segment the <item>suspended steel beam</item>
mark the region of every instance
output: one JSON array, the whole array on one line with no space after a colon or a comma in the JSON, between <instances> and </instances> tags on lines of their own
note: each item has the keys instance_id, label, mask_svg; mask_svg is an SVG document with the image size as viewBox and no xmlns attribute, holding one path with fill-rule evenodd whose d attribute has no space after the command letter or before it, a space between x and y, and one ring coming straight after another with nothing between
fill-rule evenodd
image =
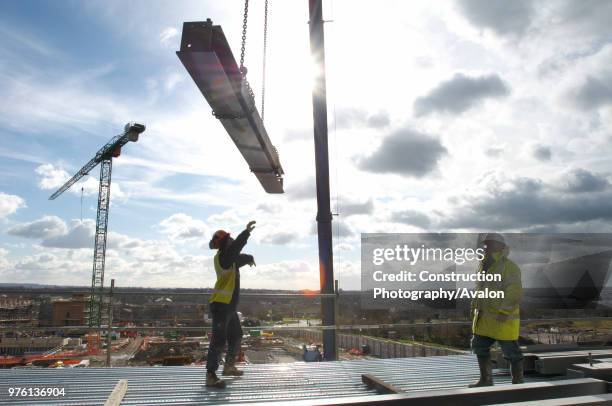
<instances>
[{"instance_id":1,"label":"suspended steel beam","mask_svg":"<svg viewBox=\"0 0 612 406\"><path fill-rule=\"evenodd\" d=\"M210 19L203 22L184 22L180 50L177 55L213 110L214 116L219 119L224 127L266 192L271 193L283 193L283 171L276 148L272 145L255 104L253 93L248 83L241 73L220 25L214 25Z\"/></svg>"},{"instance_id":2,"label":"suspended steel beam","mask_svg":"<svg viewBox=\"0 0 612 406\"><path fill-rule=\"evenodd\" d=\"M316 178L317 202L317 220L320 278L320 288L322 294L330 294L334 292L333 250L332 245L332 217L330 204L328 137L324 39L324 30L322 14L322 0L309 0L309 15L310 45L314 69L316 73L314 80L312 92ZM324 356L325 360L337 360L336 335L336 330L325 330L323 334ZM327 326L335 326L335 309L334 298L323 297L321 301L322 309L322 325Z\"/></svg>"}]
</instances>

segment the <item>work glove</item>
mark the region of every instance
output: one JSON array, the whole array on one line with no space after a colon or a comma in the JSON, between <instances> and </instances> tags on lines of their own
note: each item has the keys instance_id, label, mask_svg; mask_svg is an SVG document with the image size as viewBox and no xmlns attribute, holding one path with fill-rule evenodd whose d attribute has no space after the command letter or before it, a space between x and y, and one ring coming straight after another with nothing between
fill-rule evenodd
<instances>
[{"instance_id":1,"label":"work glove","mask_svg":"<svg viewBox=\"0 0 612 406\"><path fill-rule=\"evenodd\" d=\"M247 231L251 232L255 227L255 225L256 221L251 221L247 224L246 229Z\"/></svg>"}]
</instances>

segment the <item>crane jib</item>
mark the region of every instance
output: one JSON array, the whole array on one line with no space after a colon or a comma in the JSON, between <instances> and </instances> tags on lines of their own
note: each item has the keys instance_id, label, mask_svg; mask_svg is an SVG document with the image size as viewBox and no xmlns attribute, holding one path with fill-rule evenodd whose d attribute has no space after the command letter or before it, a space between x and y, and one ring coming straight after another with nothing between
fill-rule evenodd
<instances>
[{"instance_id":1,"label":"crane jib","mask_svg":"<svg viewBox=\"0 0 612 406\"><path fill-rule=\"evenodd\" d=\"M121 147L130 141L134 142L138 140L138 135L143 132L145 128L144 125L136 123L128 123L125 127L125 132L114 137L101 148L90 161L86 164L71 178L48 198L53 201L56 198L86 175L102 161L110 158L119 156Z\"/></svg>"}]
</instances>

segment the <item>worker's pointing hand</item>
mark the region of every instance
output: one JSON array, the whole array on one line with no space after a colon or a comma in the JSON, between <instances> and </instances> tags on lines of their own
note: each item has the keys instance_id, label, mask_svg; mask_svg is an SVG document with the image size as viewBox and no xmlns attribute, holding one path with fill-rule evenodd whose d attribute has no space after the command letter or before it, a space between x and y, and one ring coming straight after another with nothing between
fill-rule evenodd
<instances>
[{"instance_id":1,"label":"worker's pointing hand","mask_svg":"<svg viewBox=\"0 0 612 406\"><path fill-rule=\"evenodd\" d=\"M251 221L247 224L246 228L250 233L255 227L255 225L256 221Z\"/></svg>"}]
</instances>

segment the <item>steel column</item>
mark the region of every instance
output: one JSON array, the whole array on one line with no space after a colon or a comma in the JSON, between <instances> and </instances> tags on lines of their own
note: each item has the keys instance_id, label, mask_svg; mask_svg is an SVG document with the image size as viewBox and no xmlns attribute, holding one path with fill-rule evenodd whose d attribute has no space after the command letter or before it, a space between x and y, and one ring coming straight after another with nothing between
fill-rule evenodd
<instances>
[{"instance_id":1,"label":"steel column","mask_svg":"<svg viewBox=\"0 0 612 406\"><path fill-rule=\"evenodd\" d=\"M108 324L106 342L106 367L111 367L111 361L112 339L111 335L112 331L113 315L113 294L115 279L111 279L111 283L110 290L108 297L109 297L108 310Z\"/></svg>"},{"instance_id":2,"label":"steel column","mask_svg":"<svg viewBox=\"0 0 612 406\"><path fill-rule=\"evenodd\" d=\"M324 42L324 29L322 15L322 0L309 0L309 24L311 53L316 74L312 88L316 177L317 203L317 220L320 278L320 285L321 293L334 293L334 285L331 213L330 200L327 111ZM323 334L324 360L336 360L336 330L325 330ZM322 325L327 326L335 326L335 311L334 298L323 297L321 301L322 305Z\"/></svg>"}]
</instances>

